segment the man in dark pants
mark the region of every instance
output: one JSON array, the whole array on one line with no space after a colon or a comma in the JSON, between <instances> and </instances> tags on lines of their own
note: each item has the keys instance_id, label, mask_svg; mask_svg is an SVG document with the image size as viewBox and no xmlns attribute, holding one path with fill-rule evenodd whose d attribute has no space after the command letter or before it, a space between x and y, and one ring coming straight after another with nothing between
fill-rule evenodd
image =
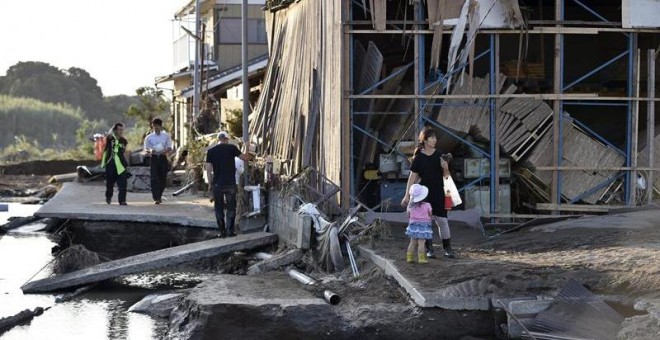
<instances>
[{"instance_id":1,"label":"man in dark pants","mask_svg":"<svg viewBox=\"0 0 660 340\"><path fill-rule=\"evenodd\" d=\"M150 156L150 164L151 186L152 197L156 205L162 203L162 195L166 185L168 166L168 161L167 157L172 151L172 141L168 133L162 130L162 120L158 118L154 118L151 124L153 132L146 136L144 142L144 149L146 154Z\"/></svg>"},{"instance_id":2,"label":"man in dark pants","mask_svg":"<svg viewBox=\"0 0 660 340\"><path fill-rule=\"evenodd\" d=\"M127 141L123 136L124 127L122 123L115 123L113 127L106 137L106 145L102 159L102 165L106 170L106 203L110 204L112 200L114 185L117 184L118 188L118 200L120 205L127 205L126 201L127 191L127 183L128 173L126 169L128 166L125 155L126 151Z\"/></svg>"},{"instance_id":3,"label":"man in dark pants","mask_svg":"<svg viewBox=\"0 0 660 340\"><path fill-rule=\"evenodd\" d=\"M222 131L218 134L218 144L207 151L206 164L207 176L209 180L209 191L213 190L214 207L217 224L220 231L220 237L235 236L236 199L237 187L235 177L235 162L234 158L238 157L244 161L249 161L254 153L254 149L252 146L249 153L242 154L236 146L228 143L229 137L228 132ZM226 216L224 210L227 209Z\"/></svg>"}]
</instances>

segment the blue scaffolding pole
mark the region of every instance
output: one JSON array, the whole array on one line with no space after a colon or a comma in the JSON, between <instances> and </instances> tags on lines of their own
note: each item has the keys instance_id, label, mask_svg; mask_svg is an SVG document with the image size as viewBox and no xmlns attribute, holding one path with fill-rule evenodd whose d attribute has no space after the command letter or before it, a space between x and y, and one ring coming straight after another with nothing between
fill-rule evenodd
<instances>
[{"instance_id":1,"label":"blue scaffolding pole","mask_svg":"<svg viewBox=\"0 0 660 340\"><path fill-rule=\"evenodd\" d=\"M490 161L490 214L497 212L498 194L496 191L498 188L498 180L497 165L499 161L497 158L498 141L496 139L496 103L495 98L489 98L489 110L490 153L489 157ZM489 34L490 54L490 61L489 94L495 95L497 90L497 80L496 65L495 65L497 49L495 48L496 40L495 34Z\"/></svg>"},{"instance_id":2,"label":"blue scaffolding pole","mask_svg":"<svg viewBox=\"0 0 660 340\"><path fill-rule=\"evenodd\" d=\"M634 81L633 77L634 75L635 51L637 47L637 33L631 33L628 37L628 76L627 93L629 98L633 97L634 93ZM626 167L632 167L632 134L633 124L632 119L634 102L629 99L627 108L626 131ZM633 185L632 171L627 170L625 175L624 200L626 205L633 205L632 199Z\"/></svg>"}]
</instances>

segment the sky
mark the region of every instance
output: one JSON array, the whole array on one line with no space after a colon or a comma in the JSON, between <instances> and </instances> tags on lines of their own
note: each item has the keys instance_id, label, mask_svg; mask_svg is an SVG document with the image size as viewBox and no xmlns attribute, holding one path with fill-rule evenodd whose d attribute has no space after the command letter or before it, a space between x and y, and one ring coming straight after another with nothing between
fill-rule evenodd
<instances>
[{"instance_id":1,"label":"sky","mask_svg":"<svg viewBox=\"0 0 660 340\"><path fill-rule=\"evenodd\" d=\"M137 88L144 86L154 86L154 78L172 73L173 69L172 21L175 12L187 4L187 0L0 0L0 76L5 75L8 68L20 61L37 61L44 62L61 69L76 67L84 69L97 80L105 96L124 94L133 96Z\"/></svg>"}]
</instances>

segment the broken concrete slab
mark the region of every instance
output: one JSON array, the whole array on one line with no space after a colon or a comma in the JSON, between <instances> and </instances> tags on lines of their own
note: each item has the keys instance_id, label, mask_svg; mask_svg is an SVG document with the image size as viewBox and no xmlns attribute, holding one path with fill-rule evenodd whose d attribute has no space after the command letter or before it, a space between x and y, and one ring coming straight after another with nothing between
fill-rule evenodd
<instances>
[{"instance_id":1,"label":"broken concrete slab","mask_svg":"<svg viewBox=\"0 0 660 340\"><path fill-rule=\"evenodd\" d=\"M292 249L287 252L277 255L276 255L269 259L267 259L251 266L247 270L247 275L254 275L274 270L281 267L288 265L299 260L303 257L304 253L301 249Z\"/></svg>"},{"instance_id":2,"label":"broken concrete slab","mask_svg":"<svg viewBox=\"0 0 660 340\"><path fill-rule=\"evenodd\" d=\"M165 318L169 318L170 314L181 302L189 292L189 289L175 292L162 294L163 293L155 294L151 294L145 297L141 300L130 307L127 311Z\"/></svg>"},{"instance_id":3,"label":"broken concrete slab","mask_svg":"<svg viewBox=\"0 0 660 340\"><path fill-rule=\"evenodd\" d=\"M152 269L170 266L188 262L206 257L211 257L226 253L255 248L275 243L277 239L276 235L270 233L258 232L260 233L244 234L229 238L208 240L136 255L119 260L102 263L91 267L61 275L29 282L21 287L24 293L37 293L72 287L113 278L124 275L147 271Z\"/></svg>"},{"instance_id":4,"label":"broken concrete slab","mask_svg":"<svg viewBox=\"0 0 660 340\"><path fill-rule=\"evenodd\" d=\"M534 323L536 315L546 309L552 304L553 300L525 300L521 301L513 301L509 302L508 307L511 313L515 315L518 321L512 317L508 315L507 327L509 338L521 338L523 331L523 327L517 322L519 321L526 327L529 329Z\"/></svg>"},{"instance_id":5,"label":"broken concrete slab","mask_svg":"<svg viewBox=\"0 0 660 340\"><path fill-rule=\"evenodd\" d=\"M170 189L166 188L163 198L163 204L155 205L150 193L129 193L127 197L128 206L121 206L116 203L116 195L112 204L106 204L104 195L105 186L93 183L74 183L64 183L60 191L36 212L34 216L67 219L106 221L143 222L165 224L175 224L186 226L212 228L217 228L213 207L207 198L184 196L172 197Z\"/></svg>"},{"instance_id":6,"label":"broken concrete slab","mask_svg":"<svg viewBox=\"0 0 660 340\"><path fill-rule=\"evenodd\" d=\"M334 313L331 307L321 299L302 289L299 284L282 273L270 273L263 276L248 276L218 275L214 278L206 281L193 290L171 314L169 331L167 335L169 339L207 339L216 338L219 333L224 338L238 339L243 338L326 338L329 333L336 332L345 325ZM249 318L250 323L260 327L244 327Z\"/></svg>"}]
</instances>

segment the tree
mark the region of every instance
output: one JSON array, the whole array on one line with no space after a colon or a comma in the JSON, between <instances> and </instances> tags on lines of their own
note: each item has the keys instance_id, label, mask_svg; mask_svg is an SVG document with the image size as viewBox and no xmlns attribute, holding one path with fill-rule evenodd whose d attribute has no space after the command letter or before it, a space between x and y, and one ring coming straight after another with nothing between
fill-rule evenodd
<instances>
[{"instance_id":1,"label":"tree","mask_svg":"<svg viewBox=\"0 0 660 340\"><path fill-rule=\"evenodd\" d=\"M162 119L164 123L166 123L166 119L169 114L170 109L169 102L163 98L162 91L152 87L139 87L136 91L138 103L130 106L126 112L125 116L136 119L138 125L149 126L152 119L158 117Z\"/></svg>"},{"instance_id":2,"label":"tree","mask_svg":"<svg viewBox=\"0 0 660 340\"><path fill-rule=\"evenodd\" d=\"M5 94L16 97L24 97L37 99L49 103L66 103L81 109L87 118L98 120L104 119L111 112L104 100L102 92L95 79L86 71L80 68L72 67L67 70L61 70L44 62L19 62L8 69L6 76L0 78L0 94Z\"/></svg>"}]
</instances>

